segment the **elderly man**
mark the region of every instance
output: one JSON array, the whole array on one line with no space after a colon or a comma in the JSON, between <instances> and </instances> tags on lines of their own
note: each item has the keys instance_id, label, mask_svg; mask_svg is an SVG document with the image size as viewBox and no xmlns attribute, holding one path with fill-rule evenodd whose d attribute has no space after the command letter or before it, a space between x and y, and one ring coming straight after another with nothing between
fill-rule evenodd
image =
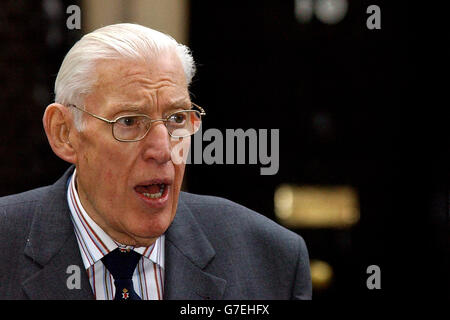
<instances>
[{"instance_id":1,"label":"elderly man","mask_svg":"<svg viewBox=\"0 0 450 320\"><path fill-rule=\"evenodd\" d=\"M55 184L23 193L0 198L0 299L101 299L112 300L155 299L311 299L311 286L307 248L302 238L255 212L224 199L180 192L185 168L185 154L178 152L189 148L191 135L198 130L204 110L190 101L188 88L195 71L194 61L188 49L167 35L139 25L119 24L101 28L85 36L73 46L63 61L55 83L55 102L46 107L43 122L50 146L58 157L73 164Z\"/></svg>"}]
</instances>

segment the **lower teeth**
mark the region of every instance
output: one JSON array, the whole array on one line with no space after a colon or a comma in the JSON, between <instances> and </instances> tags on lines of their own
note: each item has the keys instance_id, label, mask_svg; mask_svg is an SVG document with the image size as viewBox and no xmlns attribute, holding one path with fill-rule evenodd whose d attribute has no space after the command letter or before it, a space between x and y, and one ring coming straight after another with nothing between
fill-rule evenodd
<instances>
[{"instance_id":1,"label":"lower teeth","mask_svg":"<svg viewBox=\"0 0 450 320\"><path fill-rule=\"evenodd\" d=\"M153 198L151 199L160 198L162 196L162 192L158 192L160 193L151 194L147 193L143 193L144 196L148 198Z\"/></svg>"},{"instance_id":2,"label":"lower teeth","mask_svg":"<svg viewBox=\"0 0 450 320\"><path fill-rule=\"evenodd\" d=\"M162 195L164 191L165 186L161 186L160 191L157 193L149 194L151 193L142 193L145 197L153 199L160 198Z\"/></svg>"}]
</instances>

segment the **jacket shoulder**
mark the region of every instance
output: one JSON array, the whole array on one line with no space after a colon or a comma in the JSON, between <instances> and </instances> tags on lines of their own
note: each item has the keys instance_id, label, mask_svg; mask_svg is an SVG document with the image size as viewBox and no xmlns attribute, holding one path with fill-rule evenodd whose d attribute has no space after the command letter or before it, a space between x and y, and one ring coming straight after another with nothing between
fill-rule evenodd
<instances>
[{"instance_id":1,"label":"jacket shoulder","mask_svg":"<svg viewBox=\"0 0 450 320\"><path fill-rule=\"evenodd\" d=\"M248 299L311 299L311 286L308 250L304 240L301 236L263 215L229 200L218 197L182 193L179 198L190 210L216 252L216 257L209 267L211 271L221 277L226 278L230 285L229 297L238 297ZM234 292L234 287L243 289Z\"/></svg>"},{"instance_id":2,"label":"jacket shoulder","mask_svg":"<svg viewBox=\"0 0 450 320\"><path fill-rule=\"evenodd\" d=\"M19 230L23 230L24 225L28 225L30 224L34 213L44 195L48 193L48 186L35 189L17 194L1 197L0 198L0 231L1 229L0 237L6 233L11 234L11 232L18 232Z\"/></svg>"},{"instance_id":3,"label":"jacket shoulder","mask_svg":"<svg viewBox=\"0 0 450 320\"><path fill-rule=\"evenodd\" d=\"M42 187L15 194L0 197L0 207L3 207L12 204L12 205L29 201L33 201L37 200L41 198L43 194L45 194L50 186L44 186L46 187Z\"/></svg>"},{"instance_id":4,"label":"jacket shoulder","mask_svg":"<svg viewBox=\"0 0 450 320\"><path fill-rule=\"evenodd\" d=\"M205 231L212 230L219 232L232 232L232 234L237 235L237 233L252 237L262 237L286 244L286 240L290 243L304 240L296 233L280 225L271 219L257 212L239 204L224 198L213 196L200 195L183 192L180 192L180 199L193 213L199 223L204 227Z\"/></svg>"}]
</instances>

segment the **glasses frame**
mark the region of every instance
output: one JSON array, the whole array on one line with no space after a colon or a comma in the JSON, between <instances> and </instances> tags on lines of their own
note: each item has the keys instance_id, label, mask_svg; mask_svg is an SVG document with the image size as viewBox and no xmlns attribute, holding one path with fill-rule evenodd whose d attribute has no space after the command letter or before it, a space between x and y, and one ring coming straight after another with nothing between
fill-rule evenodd
<instances>
[{"instance_id":1,"label":"glasses frame","mask_svg":"<svg viewBox=\"0 0 450 320\"><path fill-rule=\"evenodd\" d=\"M93 117L97 119L105 122L111 125L111 131L112 135L117 141L124 142L136 142L141 140L145 138L149 131L153 123L156 122L162 121L167 129L167 123L170 117L178 113L185 112L196 112L200 114L200 121L201 117L207 115L204 109L191 101L191 105L199 109L200 110L194 110L190 109L186 110L182 110L174 112L169 115L164 119L151 119L148 115L144 114L135 114L123 115L118 117L113 120L110 120L92 113L88 111L78 107L73 104L68 104L67 107L73 107L76 109L88 114ZM130 140L120 139L115 136L114 131L114 124L122 118L126 117L130 117L132 116L141 116L149 119L150 123L149 127L145 133L142 137L138 139ZM182 136L174 136L168 131L169 135L174 138L182 138L187 137L193 135L193 134Z\"/></svg>"}]
</instances>

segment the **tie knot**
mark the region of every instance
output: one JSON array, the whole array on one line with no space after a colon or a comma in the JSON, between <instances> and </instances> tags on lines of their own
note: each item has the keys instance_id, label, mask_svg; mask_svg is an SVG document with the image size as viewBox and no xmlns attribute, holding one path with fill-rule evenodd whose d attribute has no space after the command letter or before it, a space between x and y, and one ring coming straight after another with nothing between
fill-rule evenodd
<instances>
[{"instance_id":1,"label":"tie knot","mask_svg":"<svg viewBox=\"0 0 450 320\"><path fill-rule=\"evenodd\" d=\"M102 258L102 262L112 275L115 280L126 279L131 279L137 264L141 258L140 254L132 250L125 250L121 248L117 248Z\"/></svg>"}]
</instances>

